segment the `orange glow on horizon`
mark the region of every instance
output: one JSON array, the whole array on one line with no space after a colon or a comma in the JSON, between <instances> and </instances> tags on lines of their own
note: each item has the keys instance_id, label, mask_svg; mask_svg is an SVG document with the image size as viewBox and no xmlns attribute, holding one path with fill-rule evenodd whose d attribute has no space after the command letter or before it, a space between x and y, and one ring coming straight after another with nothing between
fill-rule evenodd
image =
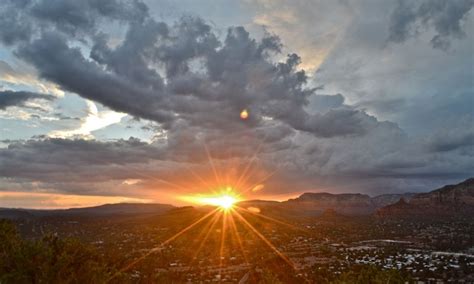
<instances>
[{"instance_id":1,"label":"orange glow on horizon","mask_svg":"<svg viewBox=\"0 0 474 284\"><path fill-rule=\"evenodd\" d=\"M115 203L150 203L154 201L150 199L135 198L122 196L109 196L87 195L77 195L56 193L40 192L24 192L6 191L4 192L0 192L0 207L20 208L39 209L60 209L84 207L99 206L99 205Z\"/></svg>"},{"instance_id":2,"label":"orange glow on horizon","mask_svg":"<svg viewBox=\"0 0 474 284\"><path fill-rule=\"evenodd\" d=\"M217 194L209 195L188 196L184 196L180 197L181 200L196 204L216 206L224 210L227 210L233 207L235 203L236 203L242 200L238 195L233 192L231 187L227 187L227 190Z\"/></svg>"},{"instance_id":3,"label":"orange glow on horizon","mask_svg":"<svg viewBox=\"0 0 474 284\"><path fill-rule=\"evenodd\" d=\"M238 200L233 197L228 195L223 195L223 196L207 198L204 199L204 202L210 205L213 205L218 206L224 209L228 209L232 207L237 201Z\"/></svg>"}]
</instances>

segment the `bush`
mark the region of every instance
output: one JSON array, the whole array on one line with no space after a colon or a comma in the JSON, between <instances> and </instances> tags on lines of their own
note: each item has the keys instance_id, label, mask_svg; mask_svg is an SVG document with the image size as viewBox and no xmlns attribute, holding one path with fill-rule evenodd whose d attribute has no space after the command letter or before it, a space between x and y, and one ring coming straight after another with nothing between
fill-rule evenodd
<instances>
[{"instance_id":1,"label":"bush","mask_svg":"<svg viewBox=\"0 0 474 284\"><path fill-rule=\"evenodd\" d=\"M44 235L40 240L25 240L20 237L13 223L6 220L0 220L0 283L102 283L109 279L114 271L110 269L104 260L93 247L88 246L74 239L61 239L54 235L50 234Z\"/></svg>"}]
</instances>

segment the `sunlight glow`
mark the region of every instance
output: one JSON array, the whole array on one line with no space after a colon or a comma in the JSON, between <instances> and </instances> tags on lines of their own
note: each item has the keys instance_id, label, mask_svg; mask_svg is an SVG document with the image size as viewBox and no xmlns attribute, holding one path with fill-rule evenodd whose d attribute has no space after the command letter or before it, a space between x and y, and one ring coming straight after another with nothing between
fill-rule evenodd
<instances>
[{"instance_id":1,"label":"sunlight glow","mask_svg":"<svg viewBox=\"0 0 474 284\"><path fill-rule=\"evenodd\" d=\"M224 209L228 209L232 208L235 203L238 202L238 199L232 196L228 195L221 195L223 196L214 197L202 198L201 201L203 204L212 205L220 207Z\"/></svg>"},{"instance_id":2,"label":"sunlight glow","mask_svg":"<svg viewBox=\"0 0 474 284\"><path fill-rule=\"evenodd\" d=\"M196 204L207 205L215 206L225 210L231 209L235 204L241 200L236 194L232 192L230 186L226 191L214 195L186 196L181 197L182 200Z\"/></svg>"},{"instance_id":3,"label":"sunlight glow","mask_svg":"<svg viewBox=\"0 0 474 284\"><path fill-rule=\"evenodd\" d=\"M250 191L257 192L264 188L264 182L276 172L269 173L263 178L251 186L247 184L253 172L253 164L262 148L263 142L258 145L255 154L251 156L246 165L238 176L237 180L229 180L227 176L219 172L209 150L204 143L204 147L215 178L215 186L212 181L207 181L192 170L191 173L201 181L209 193L196 195L182 195L176 197L185 202L190 203L215 206L216 208L205 214L183 229L151 249L124 267L117 273L113 275L105 282L110 282L120 273L128 270L152 254L160 252L170 243L201 224L199 232L194 231L197 235L197 249L193 251L192 263L197 260L208 239L216 232L220 232L220 245L216 244L215 251L219 252L218 276L222 274L227 262L229 251L236 243L240 249L245 262L249 265L249 259L244 249L248 235L244 239L240 232L243 227L246 232L250 234L250 238L259 239L292 268L295 269L295 264L264 236L246 217L254 217L275 223L286 225L291 229L303 230L297 226L263 215L258 207L241 208L237 204L245 198L245 193ZM160 179L159 181L180 189L187 189L180 185ZM248 119L248 112L244 108L241 119ZM220 229L216 229L221 220L222 225ZM236 228L238 222L240 229Z\"/></svg>"},{"instance_id":4,"label":"sunlight glow","mask_svg":"<svg viewBox=\"0 0 474 284\"><path fill-rule=\"evenodd\" d=\"M210 181L202 177L197 173L191 170L190 171L203 185L201 189L208 194L179 195L175 197L187 203L216 206L205 215L206 209L200 213L201 217L156 246L148 250L142 255L126 265L115 274L110 277L106 282L110 282L119 274L130 269L152 254L161 252L170 243L185 234L192 234L196 241L197 249L193 248L191 262L193 266L200 265L194 262L198 260L199 254L203 252L204 248L214 245L213 250L219 253L218 275L221 276L228 262L230 252L239 247L246 264L250 265L249 258L244 247L249 241L260 240L272 251L284 261L293 269L295 269L294 263L260 231L252 224L258 219L267 221L277 224L285 225L289 228L305 232L303 229L265 215L256 207L241 208L238 203L244 200L247 192L257 192L263 189L265 181L274 175L276 171L270 172L253 184L250 184L250 179L254 172L254 164L257 159L257 155L263 147L263 140L258 146L255 153L249 157L246 165L242 168L240 173L233 175L223 174L216 165L214 160L206 144L203 145L215 180ZM153 179L181 190L188 190L185 186L150 176ZM248 119L249 113L245 108L241 113L241 119ZM145 176L138 171L136 175ZM220 237L220 242L215 238ZM215 236L218 232L220 236ZM213 242L208 242L209 238Z\"/></svg>"}]
</instances>

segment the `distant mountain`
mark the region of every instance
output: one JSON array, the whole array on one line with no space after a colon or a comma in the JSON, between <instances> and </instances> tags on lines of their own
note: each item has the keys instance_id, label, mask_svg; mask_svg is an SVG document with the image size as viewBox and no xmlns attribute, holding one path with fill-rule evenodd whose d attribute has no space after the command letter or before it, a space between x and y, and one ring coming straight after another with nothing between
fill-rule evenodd
<instances>
[{"instance_id":1,"label":"distant mountain","mask_svg":"<svg viewBox=\"0 0 474 284\"><path fill-rule=\"evenodd\" d=\"M474 178L471 178L456 185L448 185L430 192L418 194L408 201L402 200L394 204L386 206L378 210L377 214L384 217L419 216L440 216L463 215L470 215L474 214Z\"/></svg>"},{"instance_id":2,"label":"distant mountain","mask_svg":"<svg viewBox=\"0 0 474 284\"><path fill-rule=\"evenodd\" d=\"M238 206L245 209L258 210L264 213L268 213L284 215L309 216L370 215L376 212L379 216L426 215L474 214L474 177L456 185L448 185L436 190L426 193L419 193L387 194L371 197L365 194L355 193L338 194L324 193L305 193L296 198L281 202L262 200L249 200L238 202ZM17 219L27 219L46 216L98 216L152 214L159 214L195 210L191 207L177 207L165 204L120 203L118 204L107 204L93 207L52 210L41 210L0 208L0 218ZM213 210L208 206L202 206L198 210Z\"/></svg>"},{"instance_id":3,"label":"distant mountain","mask_svg":"<svg viewBox=\"0 0 474 284\"><path fill-rule=\"evenodd\" d=\"M436 190L427 193L423 193L419 194L413 198L410 202L410 204L420 206L428 205L429 206L453 206L461 210L465 207L474 206L474 178L470 178L456 185L448 185Z\"/></svg>"},{"instance_id":4,"label":"distant mountain","mask_svg":"<svg viewBox=\"0 0 474 284\"><path fill-rule=\"evenodd\" d=\"M244 208L253 207L268 207L277 206L281 203L277 201L259 200L246 200L244 201L239 201L237 205Z\"/></svg>"},{"instance_id":5,"label":"distant mountain","mask_svg":"<svg viewBox=\"0 0 474 284\"><path fill-rule=\"evenodd\" d=\"M53 216L97 216L120 215L156 214L162 214L175 208L174 206L166 204L148 203L119 203L117 204L106 204L92 207L74 208L67 209L47 210L25 209L9 209L11 208L0 209L0 218L15 219L28 219L36 217Z\"/></svg>"},{"instance_id":6,"label":"distant mountain","mask_svg":"<svg viewBox=\"0 0 474 284\"><path fill-rule=\"evenodd\" d=\"M341 194L319 193L305 193L297 198L283 202L284 207L293 211L304 211L306 215L319 215L326 211L331 209L340 214L353 215L367 215L372 213L376 208L370 196L363 194Z\"/></svg>"},{"instance_id":7,"label":"distant mountain","mask_svg":"<svg viewBox=\"0 0 474 284\"><path fill-rule=\"evenodd\" d=\"M425 193L386 194L373 197L363 194L342 194L320 193L305 193L297 198L282 202L279 206L296 213L307 215L320 215L332 209L335 213L346 215L369 215L375 213L382 216L419 215L427 214L431 215L474 214L474 177L456 185L448 185L436 190Z\"/></svg>"},{"instance_id":8,"label":"distant mountain","mask_svg":"<svg viewBox=\"0 0 474 284\"><path fill-rule=\"evenodd\" d=\"M408 204L405 199L401 198L399 201L393 204L388 205L377 210L376 214L381 217L388 217L393 216L393 217L412 214L414 213L410 211L412 211L413 207Z\"/></svg>"},{"instance_id":9,"label":"distant mountain","mask_svg":"<svg viewBox=\"0 0 474 284\"><path fill-rule=\"evenodd\" d=\"M89 215L106 215L129 214L142 214L159 213L163 213L174 208L174 206L168 204L148 203L120 203L116 204L106 204L98 206L92 207L78 208L74 208L63 210L54 210L58 212L62 211L61 214L65 214L78 215L82 214Z\"/></svg>"},{"instance_id":10,"label":"distant mountain","mask_svg":"<svg viewBox=\"0 0 474 284\"><path fill-rule=\"evenodd\" d=\"M381 208L388 205L396 203L402 198L406 201L410 201L413 197L417 195L417 193L405 193L401 194L385 194L376 196L372 198L372 202L373 202L376 208Z\"/></svg>"},{"instance_id":11,"label":"distant mountain","mask_svg":"<svg viewBox=\"0 0 474 284\"><path fill-rule=\"evenodd\" d=\"M34 217L33 215L25 210L18 209L0 208L0 219L9 219L13 220L18 219L29 219Z\"/></svg>"},{"instance_id":12,"label":"distant mountain","mask_svg":"<svg viewBox=\"0 0 474 284\"><path fill-rule=\"evenodd\" d=\"M374 213L377 209L397 202L402 198L409 200L417 194L413 193L393 194L387 194L371 197L369 195L357 193L353 194L349 193L341 194L324 193L305 193L297 198L282 202L282 206L293 211L304 211L304 215L320 215L324 212L329 212L334 211L334 213L346 215L369 215Z\"/></svg>"}]
</instances>

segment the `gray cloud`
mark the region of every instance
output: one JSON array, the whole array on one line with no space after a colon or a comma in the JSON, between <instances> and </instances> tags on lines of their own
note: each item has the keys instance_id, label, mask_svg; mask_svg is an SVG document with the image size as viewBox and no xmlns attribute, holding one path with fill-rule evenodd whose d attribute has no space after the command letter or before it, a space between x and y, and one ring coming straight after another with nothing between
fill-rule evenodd
<instances>
[{"instance_id":1,"label":"gray cloud","mask_svg":"<svg viewBox=\"0 0 474 284\"><path fill-rule=\"evenodd\" d=\"M23 91L11 91L8 90L4 91L0 91L0 110L4 110L9 107L14 106L23 106L26 101L37 99L48 100L52 100L56 97L49 95L36 93Z\"/></svg>"},{"instance_id":2,"label":"gray cloud","mask_svg":"<svg viewBox=\"0 0 474 284\"><path fill-rule=\"evenodd\" d=\"M362 101L357 104L358 107L363 108L369 107L378 113L396 113L398 112L405 107L406 107L406 100L399 98L395 98L397 99L375 99L367 101Z\"/></svg>"},{"instance_id":3,"label":"gray cloud","mask_svg":"<svg viewBox=\"0 0 474 284\"><path fill-rule=\"evenodd\" d=\"M23 0L19 1L7 0L0 5L0 22L4 28L0 29L0 38L4 44L11 45L20 42L26 42L42 31L54 27L57 31L78 37L97 32L97 25L106 19L115 20L122 22L140 21L148 16L148 9L141 1L132 1L110 0L98 1L94 0L78 1L68 0L64 1L60 0L47 1L41 0Z\"/></svg>"},{"instance_id":4,"label":"gray cloud","mask_svg":"<svg viewBox=\"0 0 474 284\"><path fill-rule=\"evenodd\" d=\"M401 108L408 109L411 114L423 116L420 123L432 120L432 110L428 104L421 108L410 99L391 97L390 90L398 90L397 83L386 79L367 59L381 58L387 61L377 67L405 62L397 58L387 57L388 52L383 45L387 35L383 25L355 21L349 31L349 39L333 49L315 77L322 76L322 85L336 82L340 88L327 95L320 94L321 88L314 88L310 76L300 69L301 59L296 53L282 57L283 44L278 36L268 32L256 39L244 27L232 27L222 34L205 21L197 17L183 17L172 24L155 21L140 2L91 1L72 1L25 1L23 8L13 4L2 5L2 12L22 19L22 26L11 25L10 30L18 30L17 37L9 36L6 26L0 26L0 40L11 48L18 58L34 66L41 77L85 98L98 102L116 111L125 112L154 126L149 129L157 134L150 143L134 139L109 142L42 138L28 141L11 142L8 148L0 149L0 175L11 184L17 182L15 187L34 191L33 182L39 182L45 188L76 194L110 194L124 188L116 185L125 179L140 179L149 185L160 179L180 178L191 170L204 174L210 170L203 144L211 150L217 166L231 172L230 165L241 166L259 150L255 161L262 170L277 173L264 189L270 193L276 193L325 188L335 191L357 191L370 192L420 190L468 176L474 155L468 146L470 136L461 130L449 140L442 140L442 133L425 140L408 135L395 122L383 121L367 113L363 108L386 113L398 113ZM443 31L441 15L426 6L424 13L410 6L400 6L394 16L393 41L401 42L409 36L418 22L433 26L444 41L462 32L461 23L464 13L455 14L450 19L458 22L459 33L454 26ZM441 96L433 102L435 110L454 99ZM107 28L108 24L117 25L126 32L123 37ZM239 113L246 108L250 114L248 120L240 120ZM450 14L452 4L439 4ZM468 89L458 103L462 103L469 94ZM363 75L371 78L368 84ZM459 11L467 10L465 4Z\"/></svg>"},{"instance_id":5,"label":"gray cloud","mask_svg":"<svg viewBox=\"0 0 474 284\"><path fill-rule=\"evenodd\" d=\"M470 0L458 0L450 1L436 0L408 1L400 0L397 7L392 14L391 19L389 40L395 42L402 42L411 37L417 36L419 27L428 28L433 28L436 32L431 41L432 47L444 50L449 48L451 39L456 38L461 38L465 36L462 26L463 21L474 5L474 1Z\"/></svg>"},{"instance_id":6,"label":"gray cloud","mask_svg":"<svg viewBox=\"0 0 474 284\"><path fill-rule=\"evenodd\" d=\"M13 142L9 144L8 148L1 149L0 175L5 178L15 177L20 179L33 180L44 182L65 182L74 183L85 179L89 181L101 181L116 178L133 176L137 178L135 174L122 169L116 176L110 175L115 171L114 166L143 163L144 164L153 159L159 159L163 154L159 148L132 138L128 140L121 140L114 142L105 142L81 140L55 139L45 139ZM71 171L65 172L63 167L68 167ZM104 169L97 175L96 169ZM107 166L111 166L109 170L104 170Z\"/></svg>"},{"instance_id":7,"label":"gray cloud","mask_svg":"<svg viewBox=\"0 0 474 284\"><path fill-rule=\"evenodd\" d=\"M140 118L150 119L162 123L167 130L180 120L192 125L198 123L203 129L218 128L227 131L234 126L238 129L242 128L241 124L235 122L235 116L246 107L252 112L252 118L248 123L256 125L261 123L261 115L277 119L299 130L310 132L317 136L326 137L363 134L372 119L357 110L337 110L324 114L308 114L304 108L315 89L304 87L307 80L306 72L296 70L301 59L295 54L290 54L285 62L272 63L270 55L279 52L281 45L277 36L267 34L258 42L242 27L230 28L222 43L207 24L198 18L186 17L171 26L140 15L138 20L129 20L129 29L121 44L114 48L107 46L108 36L103 33L91 33L89 39L93 44L89 58L85 57L79 49L69 45L67 38L59 27L55 29L44 28L37 39L21 43L16 52L19 57L35 66L41 76L83 97L97 101L117 111L126 112ZM88 15L98 10L94 4L81 8ZM61 5L55 8L65 12L71 7ZM34 10L45 3L37 2L31 17L37 17ZM162 67L167 75L163 78L158 72ZM93 30L85 27L84 31Z\"/></svg>"},{"instance_id":8,"label":"gray cloud","mask_svg":"<svg viewBox=\"0 0 474 284\"><path fill-rule=\"evenodd\" d=\"M316 138L310 133L296 131L290 127L270 121L266 125L246 132L230 133L223 137L218 130L208 132L203 136L198 128L185 126L168 133L168 139L147 143L134 138L109 142L42 138L26 141L9 141L9 147L0 150L0 173L5 182L16 181L16 187L22 190L32 190L30 182L40 183L41 187L74 194L114 195L124 188L116 186L126 179L141 179L141 186L154 188L155 192L180 191L176 186L170 186L167 181L179 184L197 185L200 180L192 173L196 173L210 180L214 179L204 147L205 143L214 159L214 165L222 175L241 172L253 155L257 153L257 164L252 169L251 181L258 182L261 177L259 170L276 173L274 177L266 182L266 193L283 193L299 190L327 189L331 191L356 191L374 193L429 189L449 181L456 181L472 174L470 167L474 155L471 135L452 132L430 138L425 141L409 139L395 124L381 123L365 135L346 138ZM144 188L136 188L136 192L127 192L126 195L142 195ZM264 145L262 149L256 153L260 145ZM442 140L448 134L451 138Z\"/></svg>"},{"instance_id":9,"label":"gray cloud","mask_svg":"<svg viewBox=\"0 0 474 284\"><path fill-rule=\"evenodd\" d=\"M343 106L344 100L345 100L344 96L340 94L332 95L318 95L320 94L312 96L312 97L308 106L309 111L324 112L331 109L336 108Z\"/></svg>"},{"instance_id":10,"label":"gray cloud","mask_svg":"<svg viewBox=\"0 0 474 284\"><path fill-rule=\"evenodd\" d=\"M472 155L474 151L474 125L472 124L472 120L466 119L459 119L457 127L447 128L441 129L431 135L427 138L428 140L429 150L435 152L441 152L458 151L467 155Z\"/></svg>"},{"instance_id":11,"label":"gray cloud","mask_svg":"<svg viewBox=\"0 0 474 284\"><path fill-rule=\"evenodd\" d=\"M104 0L105 1L85 0L87 1L59 0L48 1L46 0L40 0L38 1L28 1L31 3L25 7L21 9L30 9L32 16L42 21L56 25L57 29L69 34L74 35L80 32L89 32L94 30L99 22L104 18L125 21L139 21L148 15L148 9L144 4L138 1Z\"/></svg>"},{"instance_id":12,"label":"gray cloud","mask_svg":"<svg viewBox=\"0 0 474 284\"><path fill-rule=\"evenodd\" d=\"M82 55L79 49L75 48L70 48L67 44L65 38L57 34L51 33L44 33L42 37L27 45L22 45L17 52L19 56L35 65L39 69L40 75L44 78L56 83L66 90L74 92L88 99L94 100L103 104L115 110L129 113L144 118L155 120L165 120L169 115L166 110L159 110L160 96L156 94L153 90L138 85L126 78L119 77L115 74L104 71L100 66L93 62L86 60Z\"/></svg>"}]
</instances>

